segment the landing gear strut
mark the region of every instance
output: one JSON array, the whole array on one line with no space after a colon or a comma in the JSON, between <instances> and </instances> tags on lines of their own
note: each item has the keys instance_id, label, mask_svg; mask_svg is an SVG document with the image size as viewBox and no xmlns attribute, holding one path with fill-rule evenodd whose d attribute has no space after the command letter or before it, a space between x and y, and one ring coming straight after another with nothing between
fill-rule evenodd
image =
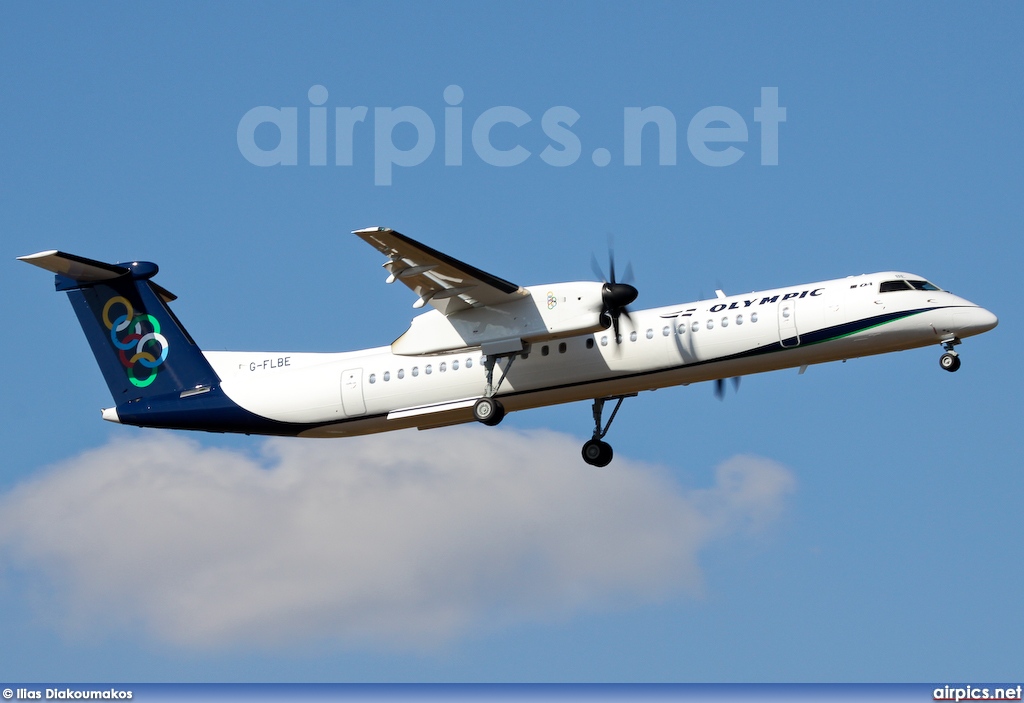
<instances>
[{"instance_id":1,"label":"landing gear strut","mask_svg":"<svg viewBox=\"0 0 1024 703\"><path fill-rule=\"evenodd\" d=\"M496 355L487 355L484 362L486 371L486 384L484 396L476 401L473 408L474 419L483 424L493 426L499 424L505 415L505 410L501 402L494 397L501 384L504 380L515 358L515 354L508 356L508 361L503 370L497 384L493 384L493 374L495 366L500 357Z\"/></svg>"},{"instance_id":2,"label":"landing gear strut","mask_svg":"<svg viewBox=\"0 0 1024 703\"><path fill-rule=\"evenodd\" d=\"M586 463L599 467L607 466L613 458L612 446L602 440L607 433L624 399L628 397L635 397L636 393L628 395L594 399L592 408L595 426L592 438L584 444L581 453L582 457ZM616 404L606 424L602 426L602 418L604 403L609 400L617 400Z\"/></svg>"},{"instance_id":3,"label":"landing gear strut","mask_svg":"<svg viewBox=\"0 0 1024 703\"><path fill-rule=\"evenodd\" d=\"M942 369L951 372L957 371L961 365L961 361L957 353L953 348L961 343L960 339L954 338L943 341L943 348L947 351L940 358L940 365Z\"/></svg>"}]
</instances>

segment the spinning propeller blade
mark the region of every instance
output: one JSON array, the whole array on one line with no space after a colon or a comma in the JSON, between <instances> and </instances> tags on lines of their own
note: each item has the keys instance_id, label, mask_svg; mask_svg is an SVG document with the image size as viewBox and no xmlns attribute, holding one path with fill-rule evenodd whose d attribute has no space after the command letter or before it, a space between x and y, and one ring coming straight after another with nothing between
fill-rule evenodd
<instances>
[{"instance_id":1,"label":"spinning propeller blade","mask_svg":"<svg viewBox=\"0 0 1024 703\"><path fill-rule=\"evenodd\" d=\"M719 378L715 380L715 396L720 400L724 400L725 388L725 378ZM737 393L740 385L741 377L730 377L735 390Z\"/></svg>"},{"instance_id":2,"label":"spinning propeller blade","mask_svg":"<svg viewBox=\"0 0 1024 703\"><path fill-rule=\"evenodd\" d=\"M604 283L602 290L602 296L603 304L602 315L607 315L611 322L617 344L621 342L619 317L624 316L628 322L632 322L627 306L636 300L639 291L627 281L633 280L633 270L631 264L627 264L624 280L620 282L616 278L615 258L613 248L609 244L609 272L610 276L606 278L595 256L592 255L591 267L595 273Z\"/></svg>"}]
</instances>

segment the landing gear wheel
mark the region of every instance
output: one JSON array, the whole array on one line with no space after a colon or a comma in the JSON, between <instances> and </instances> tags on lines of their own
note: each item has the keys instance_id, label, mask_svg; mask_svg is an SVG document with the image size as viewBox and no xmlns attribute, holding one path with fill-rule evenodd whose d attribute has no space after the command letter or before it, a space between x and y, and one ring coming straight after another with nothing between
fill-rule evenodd
<instances>
[{"instance_id":1,"label":"landing gear wheel","mask_svg":"<svg viewBox=\"0 0 1024 703\"><path fill-rule=\"evenodd\" d=\"M602 440L592 439L584 443L581 454L585 462L591 465L599 467L607 466L611 461L613 457L613 451L611 446Z\"/></svg>"},{"instance_id":2,"label":"landing gear wheel","mask_svg":"<svg viewBox=\"0 0 1024 703\"><path fill-rule=\"evenodd\" d=\"M947 352L940 357L940 366L945 370L951 372L957 371L961 365L961 361L956 353Z\"/></svg>"},{"instance_id":3,"label":"landing gear wheel","mask_svg":"<svg viewBox=\"0 0 1024 703\"><path fill-rule=\"evenodd\" d=\"M501 402L491 397L486 397L478 399L473 408L473 414L475 419L482 424L489 426L494 426L500 423L505 414L505 410Z\"/></svg>"}]
</instances>

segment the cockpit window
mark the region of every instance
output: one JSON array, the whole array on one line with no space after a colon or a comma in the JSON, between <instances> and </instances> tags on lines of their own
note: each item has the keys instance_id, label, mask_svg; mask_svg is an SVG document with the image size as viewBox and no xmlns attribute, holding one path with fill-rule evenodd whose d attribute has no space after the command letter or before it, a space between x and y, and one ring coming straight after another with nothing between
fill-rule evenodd
<instances>
[{"instance_id":1,"label":"cockpit window","mask_svg":"<svg viewBox=\"0 0 1024 703\"><path fill-rule=\"evenodd\" d=\"M938 291L942 290L930 282L923 280L892 280L881 283L879 290L880 293L911 290L930 291Z\"/></svg>"}]
</instances>

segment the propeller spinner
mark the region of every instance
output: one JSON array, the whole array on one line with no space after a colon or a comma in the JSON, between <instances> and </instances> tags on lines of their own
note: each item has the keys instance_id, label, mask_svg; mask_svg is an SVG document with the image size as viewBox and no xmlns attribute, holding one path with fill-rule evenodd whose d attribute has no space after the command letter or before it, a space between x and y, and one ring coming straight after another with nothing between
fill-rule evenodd
<instances>
[{"instance_id":1,"label":"propeller spinner","mask_svg":"<svg viewBox=\"0 0 1024 703\"><path fill-rule=\"evenodd\" d=\"M615 338L617 343L621 342L619 331L619 316L625 316L627 320L631 320L627 306L633 302L638 296L638 290L628 282L633 279L632 266L628 263L623 282L616 281L616 274L614 252L609 246L609 277L605 277L596 258L592 256L592 268L597 276L604 282L602 289L602 298L603 304L602 317L607 316L614 330Z\"/></svg>"}]
</instances>

